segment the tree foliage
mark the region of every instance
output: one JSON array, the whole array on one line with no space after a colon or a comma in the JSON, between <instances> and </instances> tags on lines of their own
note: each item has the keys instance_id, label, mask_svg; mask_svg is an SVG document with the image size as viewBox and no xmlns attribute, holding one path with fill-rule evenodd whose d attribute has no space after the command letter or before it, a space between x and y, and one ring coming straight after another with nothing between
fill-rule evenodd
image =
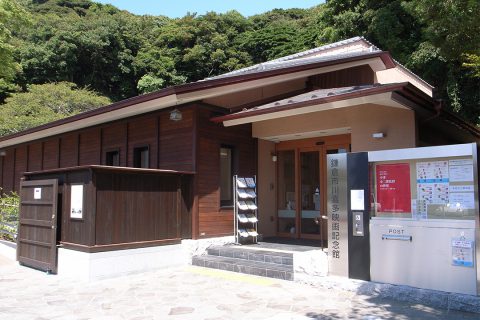
<instances>
[{"instance_id":1,"label":"tree foliage","mask_svg":"<svg viewBox=\"0 0 480 320\"><path fill-rule=\"evenodd\" d=\"M77 89L75 84L66 82L56 83L29 86L27 92L17 93L6 99L6 103L0 106L0 135L4 135L13 133L56 120L82 112L90 110L110 103L109 99L98 95L90 90L82 89Z\"/></svg>"},{"instance_id":2,"label":"tree foliage","mask_svg":"<svg viewBox=\"0 0 480 320\"><path fill-rule=\"evenodd\" d=\"M88 0L0 0L0 104L12 90L27 92L37 85L59 82L71 82L81 88L87 87L114 101L157 90L172 85L195 81L332 42L355 36L362 36L384 50L390 51L393 57L437 88L439 98L443 98L451 109L470 121L479 124L480 106L480 2L475 0L331 0L310 9L277 9L247 18L235 11L220 14L212 12L202 15L190 14L174 20L164 16L139 16Z\"/></svg>"}]
</instances>

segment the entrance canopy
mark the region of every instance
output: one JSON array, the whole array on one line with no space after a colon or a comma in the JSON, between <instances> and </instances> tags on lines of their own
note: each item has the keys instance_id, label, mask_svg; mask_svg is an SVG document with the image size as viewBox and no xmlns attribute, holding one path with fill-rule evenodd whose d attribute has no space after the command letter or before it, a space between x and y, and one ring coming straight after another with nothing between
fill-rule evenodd
<instances>
[{"instance_id":1,"label":"entrance canopy","mask_svg":"<svg viewBox=\"0 0 480 320\"><path fill-rule=\"evenodd\" d=\"M406 83L397 83L395 84L378 84L322 89L315 90L295 96L237 112L212 119L215 122L223 122L225 126L229 126L274 119L296 115L321 111L325 111L364 104L371 103L406 109L409 107L394 97L395 91L401 91L410 84Z\"/></svg>"},{"instance_id":2,"label":"entrance canopy","mask_svg":"<svg viewBox=\"0 0 480 320\"><path fill-rule=\"evenodd\" d=\"M427 126L439 128L451 137L461 140L463 135L478 135L478 131L454 115L442 109L441 103L417 88L409 82L401 83L381 84L377 83L373 84L313 90L286 98L259 105L233 113L216 117L211 120L227 126L232 126L251 123L253 137L275 142L345 134L352 134L352 151L377 150L388 146L382 144L378 138L372 139L373 134L380 133L382 138L389 137L381 141L390 140L388 144L397 147L415 147L418 131L428 131L423 129ZM355 144L355 139L357 142L370 140L369 147L365 143Z\"/></svg>"}]
</instances>

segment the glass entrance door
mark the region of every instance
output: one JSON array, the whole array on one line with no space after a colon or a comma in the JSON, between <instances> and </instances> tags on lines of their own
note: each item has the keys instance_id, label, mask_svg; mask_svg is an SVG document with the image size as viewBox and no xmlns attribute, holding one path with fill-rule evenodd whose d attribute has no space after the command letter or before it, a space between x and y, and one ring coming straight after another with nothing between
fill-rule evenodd
<instances>
[{"instance_id":1,"label":"glass entrance door","mask_svg":"<svg viewBox=\"0 0 480 320\"><path fill-rule=\"evenodd\" d=\"M300 150L299 156L300 186L300 206L299 218L301 238L320 238L322 223L322 203L321 194L322 190L320 174L322 150L314 149L316 150Z\"/></svg>"},{"instance_id":2,"label":"glass entrance door","mask_svg":"<svg viewBox=\"0 0 480 320\"><path fill-rule=\"evenodd\" d=\"M296 237L297 231L297 227L296 210L297 206L296 183L296 154L294 150L288 150L284 151L279 151L277 157L278 194L277 201L277 221L278 219L277 230L278 235Z\"/></svg>"},{"instance_id":3,"label":"glass entrance door","mask_svg":"<svg viewBox=\"0 0 480 320\"><path fill-rule=\"evenodd\" d=\"M283 141L277 144L276 148L277 170L276 182L277 188L277 235L282 237L303 238L321 240L323 248L328 245L328 218L326 212L326 154L349 152L350 148L350 135L343 136L333 136L325 137L322 142L317 138L299 140Z\"/></svg>"},{"instance_id":4,"label":"glass entrance door","mask_svg":"<svg viewBox=\"0 0 480 320\"><path fill-rule=\"evenodd\" d=\"M277 154L277 169L278 185L277 210L278 227L277 231L278 235L299 238L307 238L320 239L326 228L326 221L322 220L323 210L323 197L324 189L322 185L322 160L325 155L323 147L316 147L280 151Z\"/></svg>"}]
</instances>

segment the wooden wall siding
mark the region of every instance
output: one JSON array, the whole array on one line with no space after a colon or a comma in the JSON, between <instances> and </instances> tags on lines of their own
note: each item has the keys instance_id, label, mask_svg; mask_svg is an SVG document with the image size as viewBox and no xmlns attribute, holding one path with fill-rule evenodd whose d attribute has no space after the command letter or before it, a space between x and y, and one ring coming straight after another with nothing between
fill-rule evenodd
<instances>
[{"instance_id":1,"label":"wooden wall siding","mask_svg":"<svg viewBox=\"0 0 480 320\"><path fill-rule=\"evenodd\" d=\"M28 171L38 171L42 170L43 145L42 142L37 141L28 145Z\"/></svg>"},{"instance_id":2,"label":"wooden wall siding","mask_svg":"<svg viewBox=\"0 0 480 320\"><path fill-rule=\"evenodd\" d=\"M313 89L330 88L372 84L374 83L374 73L372 69L367 65L363 65L365 66L360 66L342 70L330 72L313 76L309 78L309 82Z\"/></svg>"},{"instance_id":3,"label":"wooden wall siding","mask_svg":"<svg viewBox=\"0 0 480 320\"><path fill-rule=\"evenodd\" d=\"M227 235L233 234L233 212L232 208L220 208L220 194L219 185L220 173L219 168L220 146L227 145L234 148L233 161L236 174L247 176L255 174L256 157L255 142L251 135L251 124L231 127L224 127L220 124L215 124L209 120L215 115L210 111L198 109L198 146L196 183L198 199L199 237L209 237Z\"/></svg>"},{"instance_id":4,"label":"wooden wall siding","mask_svg":"<svg viewBox=\"0 0 480 320\"><path fill-rule=\"evenodd\" d=\"M138 175L122 174L114 173L97 173L97 192L96 245L103 245L177 238L177 214L179 182L179 176Z\"/></svg>"},{"instance_id":5,"label":"wooden wall siding","mask_svg":"<svg viewBox=\"0 0 480 320\"><path fill-rule=\"evenodd\" d=\"M156 168L183 171L195 171L195 118L196 108L193 104L189 106L179 107L184 118L180 121L176 122L169 120L170 110L157 111L144 116L136 117L117 121L100 126L64 134L50 138L25 144L28 148L28 158L26 171L38 171L59 168L66 168L85 165L105 164L105 152L111 150L120 148L120 166L133 167L133 147L148 145L150 149L150 168ZM20 146L15 146L7 150L10 155L3 158L4 167L1 174L3 191L8 192L14 189L14 182L18 185L20 177L14 177L14 149Z\"/></svg>"},{"instance_id":6,"label":"wooden wall siding","mask_svg":"<svg viewBox=\"0 0 480 320\"><path fill-rule=\"evenodd\" d=\"M78 165L78 142L79 136L77 132L72 134L65 134L60 137L60 168L73 167Z\"/></svg>"},{"instance_id":7,"label":"wooden wall siding","mask_svg":"<svg viewBox=\"0 0 480 320\"><path fill-rule=\"evenodd\" d=\"M121 123L116 123L106 126L102 128L102 164L106 164L106 152L111 151L117 149L120 151L120 166L128 166L126 161L127 157L127 122Z\"/></svg>"},{"instance_id":8,"label":"wooden wall siding","mask_svg":"<svg viewBox=\"0 0 480 320\"><path fill-rule=\"evenodd\" d=\"M86 165L100 164L101 149L100 140L100 128L93 128L80 133L78 148L79 156L78 154L79 162L79 166Z\"/></svg>"},{"instance_id":9,"label":"wooden wall siding","mask_svg":"<svg viewBox=\"0 0 480 320\"><path fill-rule=\"evenodd\" d=\"M193 186L194 176L183 176L181 180L181 209L180 207L181 213L181 239L188 239L192 238L192 214L194 194L193 191Z\"/></svg>"},{"instance_id":10,"label":"wooden wall siding","mask_svg":"<svg viewBox=\"0 0 480 320\"><path fill-rule=\"evenodd\" d=\"M89 252L122 249L129 247L140 247L168 243L173 240L178 242L181 237L191 238L192 184L192 176L178 173L146 172L140 172L130 169L115 169L92 167L79 168L37 173L27 175L27 180L58 179L59 183L59 215L58 219L61 231L57 240L67 247ZM70 219L71 184L84 184L83 219Z\"/></svg>"},{"instance_id":11,"label":"wooden wall siding","mask_svg":"<svg viewBox=\"0 0 480 320\"><path fill-rule=\"evenodd\" d=\"M44 142L43 147L43 168L41 169L46 170L55 169L59 167L59 139L55 138L56 139L51 139Z\"/></svg>"},{"instance_id":12,"label":"wooden wall siding","mask_svg":"<svg viewBox=\"0 0 480 320\"><path fill-rule=\"evenodd\" d=\"M169 118L169 112L162 113L159 117L159 146L158 150L159 168L164 169L183 171L195 171L194 162L195 152L193 148L194 146L194 120L195 110L192 108L185 108L181 110L183 118L181 121L171 121Z\"/></svg>"},{"instance_id":13,"label":"wooden wall siding","mask_svg":"<svg viewBox=\"0 0 480 320\"><path fill-rule=\"evenodd\" d=\"M4 158L3 171L3 186L2 184L3 189L2 192L7 193L14 190L14 178L15 152L15 148L11 148L6 150L6 155L2 158Z\"/></svg>"},{"instance_id":14,"label":"wooden wall siding","mask_svg":"<svg viewBox=\"0 0 480 320\"><path fill-rule=\"evenodd\" d=\"M149 168L157 168L157 152L158 148L157 143L157 119L155 115L144 116L128 122L128 147L127 166L132 167L133 165L133 151L135 147L149 145Z\"/></svg>"},{"instance_id":15,"label":"wooden wall siding","mask_svg":"<svg viewBox=\"0 0 480 320\"><path fill-rule=\"evenodd\" d=\"M87 246L93 246L95 243L95 219L96 211L95 202L95 189L93 184L91 172L87 170L83 171L77 171L65 173L63 178L59 176L60 180L64 180L62 201L61 222L61 236L60 241L63 242L79 244ZM79 220L70 218L70 201L71 197L70 188L70 184L80 183L84 185L83 219ZM58 175L54 175L51 177L55 178Z\"/></svg>"},{"instance_id":16,"label":"wooden wall siding","mask_svg":"<svg viewBox=\"0 0 480 320\"><path fill-rule=\"evenodd\" d=\"M17 192L20 190L20 180L23 175L27 170L28 158L28 154L27 145L22 145L24 146L20 146L15 149L15 174L14 172L15 179L15 183L14 187Z\"/></svg>"}]
</instances>

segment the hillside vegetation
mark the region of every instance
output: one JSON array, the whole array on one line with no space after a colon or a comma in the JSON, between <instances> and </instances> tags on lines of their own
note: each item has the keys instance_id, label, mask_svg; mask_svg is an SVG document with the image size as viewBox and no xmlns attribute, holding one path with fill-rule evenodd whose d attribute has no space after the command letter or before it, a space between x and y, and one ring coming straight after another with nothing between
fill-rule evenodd
<instances>
[{"instance_id":1,"label":"hillside vegetation","mask_svg":"<svg viewBox=\"0 0 480 320\"><path fill-rule=\"evenodd\" d=\"M204 15L189 14L181 18L173 19L163 16L141 16L87 0L0 0L0 104L0 134L7 134L34 125L102 105L176 84L194 81L325 44L355 36L363 36L383 50L387 50L400 62L438 89L437 96L445 100L450 109L476 125L480 124L480 9L479 0L332 0L309 9L275 10L246 18L234 10L221 15L212 11ZM70 101L68 112L59 103L57 95L47 93L56 90L62 92L61 98ZM7 120L12 116L21 118L27 124L19 127ZM77 101L85 96L87 105ZM25 117L36 117L35 121L27 121Z\"/></svg>"}]
</instances>

